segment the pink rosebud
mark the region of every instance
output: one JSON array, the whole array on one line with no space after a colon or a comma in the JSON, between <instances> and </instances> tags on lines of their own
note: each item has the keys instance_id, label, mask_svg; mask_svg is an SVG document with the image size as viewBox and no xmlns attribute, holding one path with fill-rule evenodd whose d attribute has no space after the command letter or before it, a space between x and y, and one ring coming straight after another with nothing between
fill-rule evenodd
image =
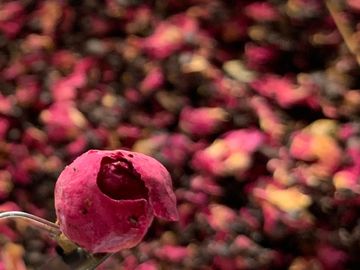
<instances>
[{"instance_id":1,"label":"pink rosebud","mask_svg":"<svg viewBox=\"0 0 360 270\"><path fill-rule=\"evenodd\" d=\"M55 207L59 224L62 231L67 237L79 245L92 252L114 252L135 246L141 241L155 216L174 221L178 219L178 213L176 207L176 199L172 189L171 179L167 170L156 160L143 154L121 150L108 151L90 150L76 159L73 163L66 167L59 177L55 189Z\"/></svg>"}]
</instances>

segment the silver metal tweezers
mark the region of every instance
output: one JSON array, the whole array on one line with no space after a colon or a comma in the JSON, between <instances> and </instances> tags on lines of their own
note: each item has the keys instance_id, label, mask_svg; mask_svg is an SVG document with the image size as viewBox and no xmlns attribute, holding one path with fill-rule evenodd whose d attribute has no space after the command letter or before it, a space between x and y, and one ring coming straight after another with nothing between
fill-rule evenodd
<instances>
[{"instance_id":1,"label":"silver metal tweezers","mask_svg":"<svg viewBox=\"0 0 360 270\"><path fill-rule=\"evenodd\" d=\"M69 253L64 253L62 249L58 246L56 250L58 255L55 255L51 258L42 266L38 270L52 269L53 270L92 270L96 269L99 265L112 255L112 253L96 254L92 254L85 250L79 247L75 250ZM46 232L55 240L61 233L58 225L49 221L33 215L24 212L18 211L9 211L0 213L0 219L22 220L26 220L30 222L32 226L34 226L39 229Z\"/></svg>"}]
</instances>

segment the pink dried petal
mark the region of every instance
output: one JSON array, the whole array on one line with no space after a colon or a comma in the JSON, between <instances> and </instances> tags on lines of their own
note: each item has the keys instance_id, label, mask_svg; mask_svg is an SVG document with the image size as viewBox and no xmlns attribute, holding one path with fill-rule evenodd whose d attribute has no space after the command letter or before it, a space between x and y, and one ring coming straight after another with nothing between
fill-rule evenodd
<instances>
[{"instance_id":1,"label":"pink dried petal","mask_svg":"<svg viewBox=\"0 0 360 270\"><path fill-rule=\"evenodd\" d=\"M213 264L214 268L212 269L227 270L235 270L239 269L237 266L237 264L235 258L223 257L224 256L215 255L213 259Z\"/></svg>"},{"instance_id":2,"label":"pink dried petal","mask_svg":"<svg viewBox=\"0 0 360 270\"><path fill-rule=\"evenodd\" d=\"M87 57L82 59L77 62L72 73L66 77L58 80L54 83L51 89L52 95L55 101L62 101L71 100L76 97L76 90L79 88L84 87L87 81L87 77L90 70L92 68L96 65L96 61L91 57Z\"/></svg>"},{"instance_id":3,"label":"pink dried petal","mask_svg":"<svg viewBox=\"0 0 360 270\"><path fill-rule=\"evenodd\" d=\"M333 270L338 269L342 269L346 268L345 264L348 259L348 255L343 251L335 248L329 245L320 244L317 248L316 247L318 257L324 268L325 269Z\"/></svg>"},{"instance_id":4,"label":"pink dried petal","mask_svg":"<svg viewBox=\"0 0 360 270\"><path fill-rule=\"evenodd\" d=\"M259 220L248 210L250 209L245 208L241 208L240 211L239 215L240 219L244 221L252 230L257 230L259 229L261 225Z\"/></svg>"},{"instance_id":5,"label":"pink dried petal","mask_svg":"<svg viewBox=\"0 0 360 270\"><path fill-rule=\"evenodd\" d=\"M237 215L236 215L235 211L224 205L218 204L211 204L209 207L208 214L207 212L206 217L207 221L212 228L217 231L222 231L226 232L229 230L230 226L235 220Z\"/></svg>"},{"instance_id":6,"label":"pink dried petal","mask_svg":"<svg viewBox=\"0 0 360 270\"><path fill-rule=\"evenodd\" d=\"M231 131L227 133L224 135L224 139L229 146L234 149L240 149L243 151L248 152L250 153L255 151L264 143L265 139L265 137L263 133L256 129L250 128L248 129L244 129Z\"/></svg>"},{"instance_id":7,"label":"pink dried petal","mask_svg":"<svg viewBox=\"0 0 360 270\"><path fill-rule=\"evenodd\" d=\"M7 201L7 202L1 204L0 207L0 212L13 211L21 211L21 209L16 203L11 201Z\"/></svg>"},{"instance_id":8,"label":"pink dried petal","mask_svg":"<svg viewBox=\"0 0 360 270\"><path fill-rule=\"evenodd\" d=\"M352 123L344 123L340 128L339 133L339 137L340 139L345 141L349 139L357 133L359 129L357 126Z\"/></svg>"},{"instance_id":9,"label":"pink dried petal","mask_svg":"<svg viewBox=\"0 0 360 270\"><path fill-rule=\"evenodd\" d=\"M69 154L73 156L79 155L79 154L83 153L87 146L87 142L88 143L85 137L81 136L82 137L79 137L68 145L67 145L66 149Z\"/></svg>"},{"instance_id":10,"label":"pink dried petal","mask_svg":"<svg viewBox=\"0 0 360 270\"><path fill-rule=\"evenodd\" d=\"M13 184L11 175L8 171L4 170L0 170L0 199L2 200L7 199L7 198L9 194L12 190L14 185Z\"/></svg>"},{"instance_id":11,"label":"pink dried petal","mask_svg":"<svg viewBox=\"0 0 360 270\"><path fill-rule=\"evenodd\" d=\"M196 21L188 16L184 14L179 14L172 17L165 21L160 22L152 35L144 39L142 44L144 50L150 55L155 58L162 59L167 57L173 53L177 51L183 47L186 41L187 36L195 35L198 27Z\"/></svg>"},{"instance_id":12,"label":"pink dried petal","mask_svg":"<svg viewBox=\"0 0 360 270\"><path fill-rule=\"evenodd\" d=\"M46 133L41 130L34 127L28 127L24 132L22 139L22 143L27 146L42 151L40 152L45 152L47 148L48 144Z\"/></svg>"},{"instance_id":13,"label":"pink dried petal","mask_svg":"<svg viewBox=\"0 0 360 270\"><path fill-rule=\"evenodd\" d=\"M246 6L244 11L246 15L253 19L253 20L260 21L272 21L277 20L280 16L278 12L272 4L265 1L261 2L258 2L252 3Z\"/></svg>"},{"instance_id":14,"label":"pink dried petal","mask_svg":"<svg viewBox=\"0 0 360 270\"><path fill-rule=\"evenodd\" d=\"M333 182L336 189L339 190L345 189L346 190L350 190L355 193L360 194L360 185L358 181L358 178L360 174L360 170L355 167L350 167L339 171L334 174L333 178Z\"/></svg>"},{"instance_id":15,"label":"pink dried petal","mask_svg":"<svg viewBox=\"0 0 360 270\"><path fill-rule=\"evenodd\" d=\"M223 191L221 187L210 177L204 177L200 175L197 175L191 179L191 188L196 191L202 191L210 195L217 196L221 196L223 193Z\"/></svg>"},{"instance_id":16,"label":"pink dried petal","mask_svg":"<svg viewBox=\"0 0 360 270\"><path fill-rule=\"evenodd\" d=\"M1 74L4 79L9 80L15 79L15 78L24 73L25 69L25 68L24 64L20 61L18 60L16 60L12 62L2 71L2 74ZM1 97L0 95L0 99L1 101ZM1 105L0 107L1 109Z\"/></svg>"},{"instance_id":17,"label":"pink dried petal","mask_svg":"<svg viewBox=\"0 0 360 270\"><path fill-rule=\"evenodd\" d=\"M43 34L48 35L52 35L55 31L57 25L62 16L62 11L65 5L62 3L54 1L46 1L41 4L41 6L39 9L36 13Z\"/></svg>"},{"instance_id":18,"label":"pink dried petal","mask_svg":"<svg viewBox=\"0 0 360 270\"><path fill-rule=\"evenodd\" d=\"M33 34L29 34L24 41L22 45L22 46L25 51L30 51L46 50L51 49L54 45L53 39L48 36L44 35Z\"/></svg>"},{"instance_id":19,"label":"pink dried petal","mask_svg":"<svg viewBox=\"0 0 360 270\"><path fill-rule=\"evenodd\" d=\"M8 131L10 127L10 121L6 118L4 118L0 117L0 140L3 140L5 138Z\"/></svg>"},{"instance_id":20,"label":"pink dried petal","mask_svg":"<svg viewBox=\"0 0 360 270\"><path fill-rule=\"evenodd\" d=\"M42 111L40 118L45 124L47 129L48 137L52 140L56 141L60 141L65 140L69 138L73 138L79 131L87 125L87 121L81 112L76 108L74 102L64 101L62 102L56 102L51 105L47 110Z\"/></svg>"},{"instance_id":21,"label":"pink dried petal","mask_svg":"<svg viewBox=\"0 0 360 270\"><path fill-rule=\"evenodd\" d=\"M147 261L138 265L135 269L136 270L158 270L159 268L158 264L154 260L150 260L148 261Z\"/></svg>"},{"instance_id":22,"label":"pink dried petal","mask_svg":"<svg viewBox=\"0 0 360 270\"><path fill-rule=\"evenodd\" d=\"M164 76L160 68L155 67L147 73L146 77L144 79L140 84L140 89L143 93L148 94L156 90L160 87L161 87L164 82Z\"/></svg>"},{"instance_id":23,"label":"pink dried petal","mask_svg":"<svg viewBox=\"0 0 360 270\"><path fill-rule=\"evenodd\" d=\"M240 235L236 237L234 241L234 245L238 248L242 250L253 250L259 246L253 241L253 240L248 237L244 235Z\"/></svg>"},{"instance_id":24,"label":"pink dried petal","mask_svg":"<svg viewBox=\"0 0 360 270\"><path fill-rule=\"evenodd\" d=\"M0 113L7 115L9 115L12 110L13 106L13 105L9 97L7 96L3 96L0 92Z\"/></svg>"},{"instance_id":25,"label":"pink dried petal","mask_svg":"<svg viewBox=\"0 0 360 270\"><path fill-rule=\"evenodd\" d=\"M358 12L360 12L360 2L357 0L346 0L347 5L355 11Z\"/></svg>"},{"instance_id":26,"label":"pink dried petal","mask_svg":"<svg viewBox=\"0 0 360 270\"><path fill-rule=\"evenodd\" d=\"M231 131L223 135L223 138L215 140L210 146L203 150L196 152L193 157L192 162L193 167L202 171L218 176L223 176L227 175L240 176L250 167L252 160L251 156L263 143L265 139L264 134L255 129L250 128L248 129L244 129Z\"/></svg>"},{"instance_id":27,"label":"pink dried petal","mask_svg":"<svg viewBox=\"0 0 360 270\"><path fill-rule=\"evenodd\" d=\"M20 31L25 21L24 8L20 1L14 1L0 5L0 31L4 33L7 37L8 38L14 38Z\"/></svg>"},{"instance_id":28,"label":"pink dried petal","mask_svg":"<svg viewBox=\"0 0 360 270\"><path fill-rule=\"evenodd\" d=\"M78 60L76 55L72 52L65 50L59 50L61 51L54 52L52 55L51 64L56 68L62 70L68 70L72 68Z\"/></svg>"},{"instance_id":29,"label":"pink dried petal","mask_svg":"<svg viewBox=\"0 0 360 270\"><path fill-rule=\"evenodd\" d=\"M13 182L18 183L24 185L29 184L31 181L30 175L28 170L21 165L16 166L11 164L12 165L7 165L9 166L5 169L10 172L12 176ZM19 161L18 159L17 162Z\"/></svg>"},{"instance_id":30,"label":"pink dried petal","mask_svg":"<svg viewBox=\"0 0 360 270\"><path fill-rule=\"evenodd\" d=\"M265 202L263 203L262 204L262 208L264 219L263 229L266 234L271 235L276 231L278 223L278 221L280 218L280 213L278 209L277 209L273 206Z\"/></svg>"},{"instance_id":31,"label":"pink dried petal","mask_svg":"<svg viewBox=\"0 0 360 270\"><path fill-rule=\"evenodd\" d=\"M17 100L20 104L25 105L27 106L32 105L39 99L41 90L40 87L39 83L35 77L29 76L24 76L19 79L18 86L15 96Z\"/></svg>"},{"instance_id":32,"label":"pink dried petal","mask_svg":"<svg viewBox=\"0 0 360 270\"><path fill-rule=\"evenodd\" d=\"M187 248L187 247L171 245L165 245L157 249L155 253L157 257L159 257L161 259L170 261L175 263L179 263L181 262L189 256L189 251Z\"/></svg>"},{"instance_id":33,"label":"pink dried petal","mask_svg":"<svg viewBox=\"0 0 360 270\"><path fill-rule=\"evenodd\" d=\"M262 70L263 69L265 65L269 64L277 59L279 52L274 47L270 46L257 46L253 44L247 44L245 48L245 59L249 68L260 70Z\"/></svg>"},{"instance_id":34,"label":"pink dried petal","mask_svg":"<svg viewBox=\"0 0 360 270\"><path fill-rule=\"evenodd\" d=\"M274 110L274 109L264 98L260 97L253 97L250 101L251 106L252 106L259 118L259 123L261 128L270 135L273 140L279 141L284 133L285 131L285 126Z\"/></svg>"},{"instance_id":35,"label":"pink dried petal","mask_svg":"<svg viewBox=\"0 0 360 270\"><path fill-rule=\"evenodd\" d=\"M292 140L289 151L291 156L298 159L306 161L314 161L316 157L313 152L311 147L313 140L313 135L303 132L299 132L294 134Z\"/></svg>"},{"instance_id":36,"label":"pink dried petal","mask_svg":"<svg viewBox=\"0 0 360 270\"><path fill-rule=\"evenodd\" d=\"M120 150L110 151L91 150L80 156L70 165L66 167L59 177L55 190L55 207L60 227L66 236L81 246L93 252L113 252L138 245L151 223L154 215L171 220L177 220L176 200L172 190L170 176L164 167L155 160L142 154Z\"/></svg>"},{"instance_id":37,"label":"pink dried petal","mask_svg":"<svg viewBox=\"0 0 360 270\"><path fill-rule=\"evenodd\" d=\"M166 142L165 140L161 149L161 153L164 157L169 163L170 164L176 167L180 167L184 165L184 164L187 160L191 152L193 151L194 147L193 142L187 137L181 134L178 134L174 133L166 138Z\"/></svg>"},{"instance_id":38,"label":"pink dried petal","mask_svg":"<svg viewBox=\"0 0 360 270\"><path fill-rule=\"evenodd\" d=\"M213 133L219 130L222 124L226 121L227 115L226 111L221 108L217 107L203 107L197 108L185 107L181 112L179 126L185 131L193 135L200 136L205 136Z\"/></svg>"},{"instance_id":39,"label":"pink dried petal","mask_svg":"<svg viewBox=\"0 0 360 270\"><path fill-rule=\"evenodd\" d=\"M285 108L290 107L296 104L306 103L307 99L311 98L312 94L310 89L298 87L292 83L290 79L285 77L279 77L271 74L267 74L251 83L251 86L260 94L264 96L275 100L280 106Z\"/></svg>"}]
</instances>

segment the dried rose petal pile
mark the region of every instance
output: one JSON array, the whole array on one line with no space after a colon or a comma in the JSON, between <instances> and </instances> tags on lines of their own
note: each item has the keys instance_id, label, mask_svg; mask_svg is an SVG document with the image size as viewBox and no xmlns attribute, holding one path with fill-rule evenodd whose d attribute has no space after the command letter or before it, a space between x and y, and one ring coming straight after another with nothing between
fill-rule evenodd
<instances>
[{"instance_id":1,"label":"dried rose petal pile","mask_svg":"<svg viewBox=\"0 0 360 270\"><path fill-rule=\"evenodd\" d=\"M176 199L172 189L171 177L165 168L156 160L143 154L121 150L109 151L90 150L79 157L63 170L57 181L55 189L55 207L60 228L63 233L72 241L91 252L96 253L114 252L133 247L141 241L150 226L154 216L173 221L178 220L178 213L176 207Z\"/></svg>"},{"instance_id":2,"label":"dried rose petal pile","mask_svg":"<svg viewBox=\"0 0 360 270\"><path fill-rule=\"evenodd\" d=\"M143 240L133 249L124 249L106 261L108 269L150 270L157 269L235 270L240 269L358 269L360 246L360 69L354 53L360 42L360 8L357 0L227 0L168 0L150 1L128 0L85 1L67 0L5 0L0 2L0 211L21 210L51 220L58 219L64 233L75 242L93 251L111 250L134 245L145 235ZM53 246L31 232L0 223L0 259L0 270L7 261L37 269L53 251ZM125 151L85 152L91 149L121 149L153 156L171 173L179 214L179 222L165 222L155 218L149 228L153 215L174 220L173 198L168 191L169 176L160 165L153 165L152 159L139 163L144 157L137 153L130 157ZM325 3L334 3L343 32L349 36L346 43ZM56 212L53 197L56 180L66 164L72 164L62 173L56 188ZM68 193L65 183L76 182ZM103 210L97 200L102 200L107 207ZM129 238L114 237L113 232ZM96 224L87 222L94 217Z\"/></svg>"}]
</instances>

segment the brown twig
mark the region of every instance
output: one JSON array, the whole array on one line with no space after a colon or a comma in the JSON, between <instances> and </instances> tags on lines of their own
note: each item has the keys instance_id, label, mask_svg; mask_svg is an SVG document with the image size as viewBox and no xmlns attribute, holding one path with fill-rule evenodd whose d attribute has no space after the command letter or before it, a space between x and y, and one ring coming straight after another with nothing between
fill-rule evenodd
<instances>
[{"instance_id":1,"label":"brown twig","mask_svg":"<svg viewBox=\"0 0 360 270\"><path fill-rule=\"evenodd\" d=\"M358 64L360 65L360 56L359 47L357 43L352 37L353 37L353 33L348 23L344 21L340 14L341 12L339 6L335 4L332 0L325 0L326 5L342 37L343 38L346 45L350 51L355 57Z\"/></svg>"}]
</instances>

